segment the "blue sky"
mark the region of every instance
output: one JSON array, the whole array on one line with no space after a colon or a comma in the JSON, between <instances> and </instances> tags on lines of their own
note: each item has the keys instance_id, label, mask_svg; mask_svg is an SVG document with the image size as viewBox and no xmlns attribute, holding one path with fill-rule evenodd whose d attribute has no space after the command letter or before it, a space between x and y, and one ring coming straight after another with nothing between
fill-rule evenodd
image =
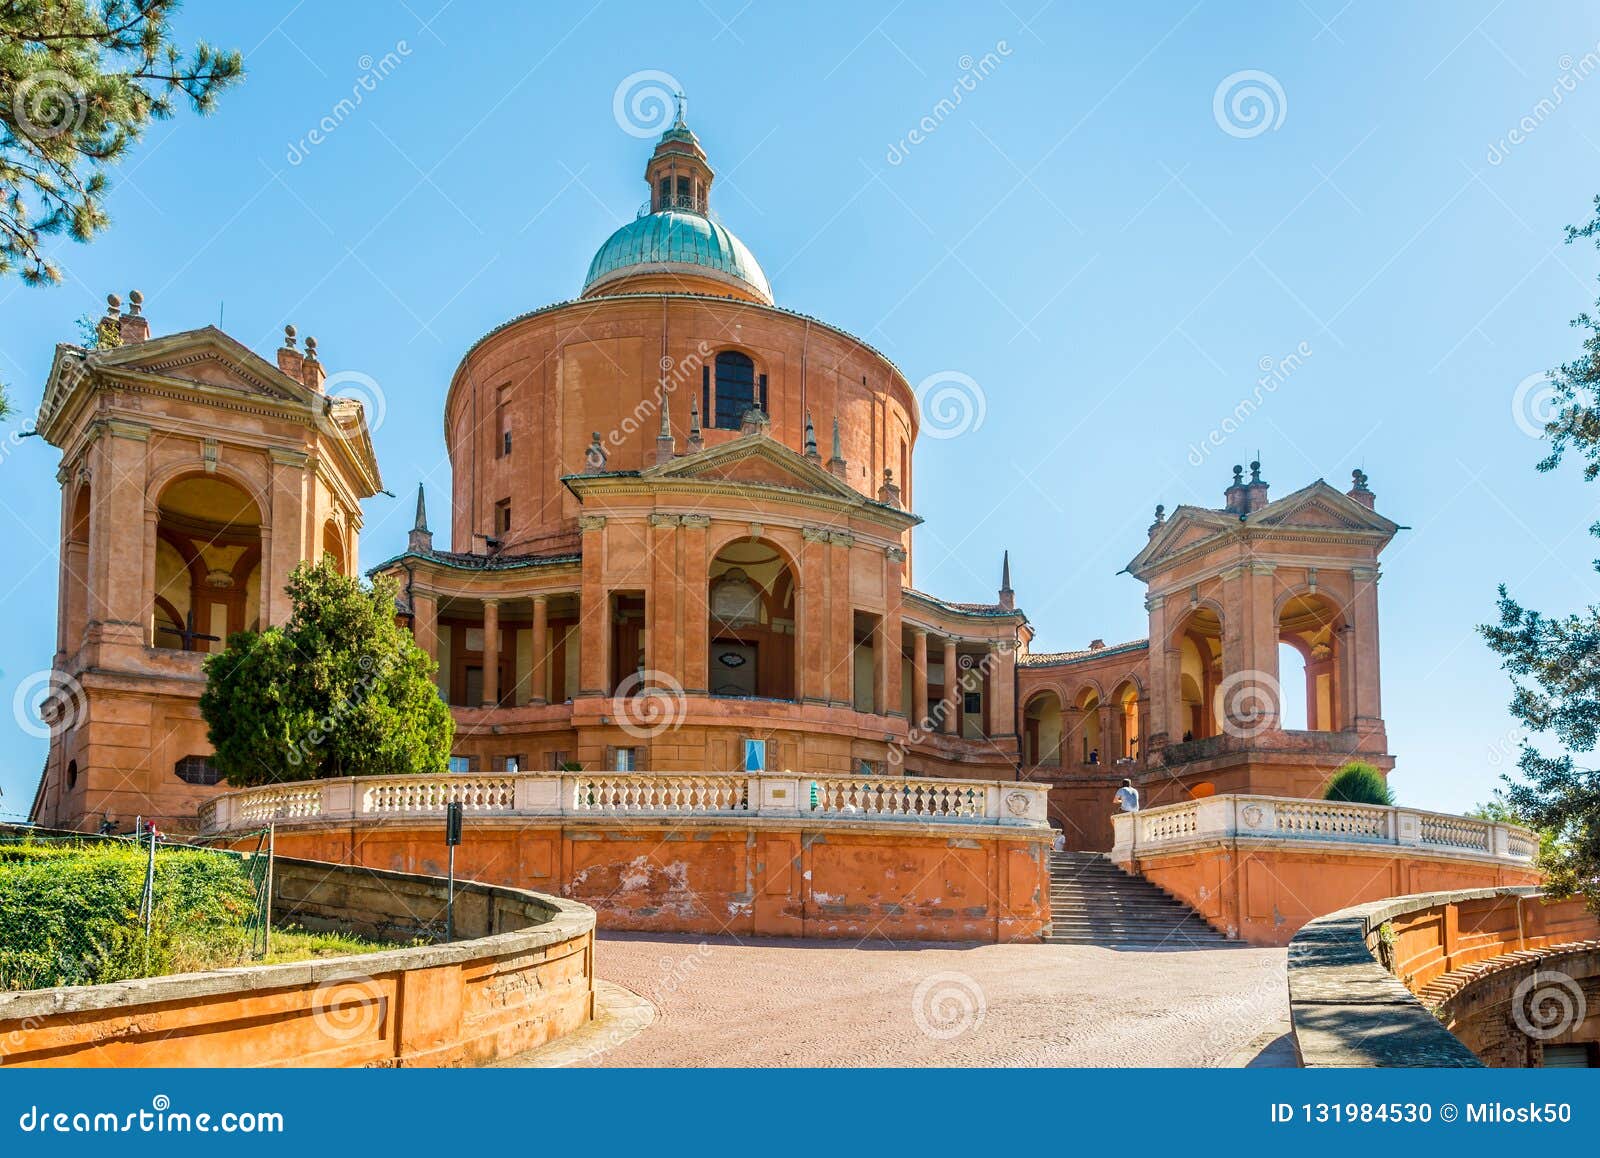
<instances>
[{"instance_id":1,"label":"blue sky","mask_svg":"<svg viewBox=\"0 0 1600 1158\"><path fill-rule=\"evenodd\" d=\"M942 371L968 375L982 393L981 426L918 446L917 586L954 599L992 599L1004 548L1041 651L1144 636L1141 585L1117 572L1140 547L1155 503L1219 505L1231 464L1260 453L1276 495L1365 468L1382 512L1408 527L1386 553L1382 600L1384 706L1402 801L1455 810L1487 797L1516 751L1507 680L1472 628L1492 615L1496 582L1551 612L1600 600L1591 537L1600 489L1535 473L1537 393L1517 386L1578 349L1567 320L1595 300L1600 253L1561 242L1600 190L1600 14L1571 5L1161 4L758 5L748 3L509 5L430 0L346 5L188 4L179 32L243 50L248 78L204 121L186 113L156 127L113 176L112 228L91 246L56 245L66 282L49 290L0 285L0 375L25 413L36 407L53 346L112 291L143 290L156 334L216 323L269 356L286 321L319 339L327 369L370 375L385 400L376 440L387 485L402 498L368 502L361 555L370 564L400 548L419 477L441 511L449 488L440 417L451 369L478 335L517 313L575 295L593 251L643 201L646 143L613 115L617 87L636 72L664 71L689 95L689 118L718 170L715 207L764 264L780 303L860 334L894 359L914 384ZM53 653L59 499L53 447L5 438L0 513L9 545L0 687L8 699ZM45 746L16 728L0 753L0 812L26 811ZM1217 449L1201 448L1272 364L1304 348L1299 365ZM1229 109L1239 84L1266 94L1265 121Z\"/></svg>"}]
</instances>

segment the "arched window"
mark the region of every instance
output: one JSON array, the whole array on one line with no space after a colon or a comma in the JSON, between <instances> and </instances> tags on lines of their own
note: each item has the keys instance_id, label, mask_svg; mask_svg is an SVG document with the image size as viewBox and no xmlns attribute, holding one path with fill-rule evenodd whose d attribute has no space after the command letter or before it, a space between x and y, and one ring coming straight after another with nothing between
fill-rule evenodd
<instances>
[{"instance_id":1,"label":"arched window","mask_svg":"<svg viewBox=\"0 0 1600 1158\"><path fill-rule=\"evenodd\" d=\"M721 429L739 429L745 413L755 401L755 366L751 358L738 351L727 350L717 353L715 360L715 394L714 427Z\"/></svg>"}]
</instances>

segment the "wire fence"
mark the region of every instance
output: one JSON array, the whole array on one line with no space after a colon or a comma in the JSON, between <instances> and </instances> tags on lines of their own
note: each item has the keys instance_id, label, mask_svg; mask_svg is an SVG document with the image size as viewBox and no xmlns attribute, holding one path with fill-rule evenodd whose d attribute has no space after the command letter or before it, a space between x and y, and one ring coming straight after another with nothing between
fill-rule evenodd
<instances>
[{"instance_id":1,"label":"wire fence","mask_svg":"<svg viewBox=\"0 0 1600 1158\"><path fill-rule=\"evenodd\" d=\"M141 823L133 834L81 834L14 828L0 832L0 990L98 983L220 967L264 959L270 948L273 856L273 830L230 835L228 848L165 839L154 825Z\"/></svg>"}]
</instances>

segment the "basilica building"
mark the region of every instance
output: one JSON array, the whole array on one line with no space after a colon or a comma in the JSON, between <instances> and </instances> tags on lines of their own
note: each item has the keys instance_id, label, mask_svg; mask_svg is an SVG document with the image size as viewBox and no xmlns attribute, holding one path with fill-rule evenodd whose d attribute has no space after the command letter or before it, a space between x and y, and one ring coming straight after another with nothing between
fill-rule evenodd
<instances>
[{"instance_id":1,"label":"basilica building","mask_svg":"<svg viewBox=\"0 0 1600 1158\"><path fill-rule=\"evenodd\" d=\"M405 548L372 569L400 581L400 615L438 666L437 684L458 725L452 771L751 771L1049 781L1052 817L1073 849L1111 847L1111 793L1127 777L1152 805L1223 792L1310 797L1353 755L1390 769L1379 691L1378 556L1399 527L1378 513L1364 474L1343 491L1320 480L1274 500L1257 463L1219 480L1220 506L1158 509L1146 543L1130 544L1129 575L1144 586L1148 639L1041 652L1004 564L993 603L954 602L914 586L914 527L940 513L916 508L917 397L898 367L845 329L780 307L756 257L712 212L713 166L680 116L645 162L648 203L599 247L576 298L511 319L468 348L450 383L443 420L453 493L432 509L449 523L450 550L436 548L424 492ZM233 631L279 623L288 615L282 579L299 560L329 555L355 575L362 502L383 487L358 403L327 395L314 342L292 332L270 362L212 327L154 338L136 295L128 313L113 299L98 349L58 346L38 429L63 455L57 719L32 815L42 825L85 828L152 815L177 828L218 788L198 710L201 658ZM1305 729L1281 727L1283 697L1305 697ZM1301 659L1294 673L1279 671L1282 644Z\"/></svg>"}]
</instances>

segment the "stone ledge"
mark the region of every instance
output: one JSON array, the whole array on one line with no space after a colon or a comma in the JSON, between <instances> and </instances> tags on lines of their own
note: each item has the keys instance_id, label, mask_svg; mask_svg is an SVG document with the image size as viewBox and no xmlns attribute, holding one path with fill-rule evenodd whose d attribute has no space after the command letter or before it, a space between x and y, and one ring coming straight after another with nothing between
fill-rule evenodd
<instances>
[{"instance_id":1,"label":"stone ledge","mask_svg":"<svg viewBox=\"0 0 1600 1158\"><path fill-rule=\"evenodd\" d=\"M1485 888L1406 896L1355 906L1309 922L1289 943L1288 978L1292 1031L1302 1067L1424 1067L1477 1068L1483 1065L1402 983L1373 957L1367 939L1388 920L1425 909L1500 896L1535 896L1540 892L1536 887Z\"/></svg>"}]
</instances>

